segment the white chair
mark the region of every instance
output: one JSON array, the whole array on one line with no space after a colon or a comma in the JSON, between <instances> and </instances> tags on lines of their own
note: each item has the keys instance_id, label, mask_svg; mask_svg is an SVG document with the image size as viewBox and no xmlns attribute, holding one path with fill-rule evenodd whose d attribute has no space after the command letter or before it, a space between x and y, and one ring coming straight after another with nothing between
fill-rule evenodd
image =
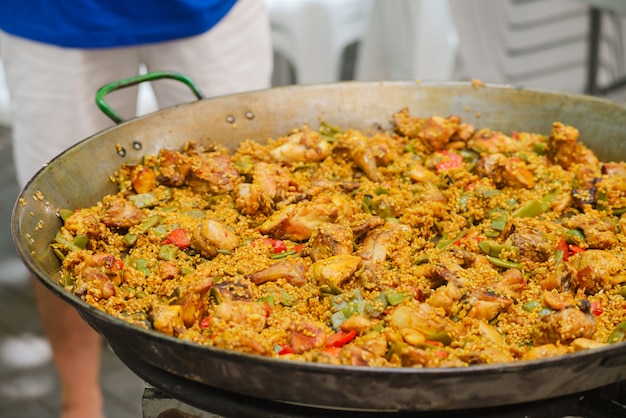
<instances>
[{"instance_id":1,"label":"white chair","mask_svg":"<svg viewBox=\"0 0 626 418\"><path fill-rule=\"evenodd\" d=\"M499 0L449 0L460 41L460 77L464 79L478 78L485 82L499 83L572 92L583 92L586 84L589 41L589 8L578 0L553 0L531 1ZM619 75L624 65L623 21L606 16L606 24L603 28L598 80L604 85Z\"/></svg>"},{"instance_id":2,"label":"white chair","mask_svg":"<svg viewBox=\"0 0 626 418\"><path fill-rule=\"evenodd\" d=\"M371 8L371 0L266 0L270 18L274 51L284 57L294 70L296 83L303 84L332 82L340 80L342 60L346 47L360 40L364 35Z\"/></svg>"},{"instance_id":3,"label":"white chair","mask_svg":"<svg viewBox=\"0 0 626 418\"><path fill-rule=\"evenodd\" d=\"M374 0L371 17L366 34L358 50L355 75L357 80L410 80L414 79L431 80L450 80L454 78L458 51L458 40L448 3L442 0Z\"/></svg>"}]
</instances>

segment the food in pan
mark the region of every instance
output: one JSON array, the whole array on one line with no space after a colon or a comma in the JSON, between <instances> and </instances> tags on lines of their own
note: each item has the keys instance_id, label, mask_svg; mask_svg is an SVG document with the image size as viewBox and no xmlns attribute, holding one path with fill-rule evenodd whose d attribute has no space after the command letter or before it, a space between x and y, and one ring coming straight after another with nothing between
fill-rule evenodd
<instances>
[{"instance_id":1,"label":"food in pan","mask_svg":"<svg viewBox=\"0 0 626 418\"><path fill-rule=\"evenodd\" d=\"M51 246L62 260L61 285L97 309L141 327L203 345L291 360L376 367L456 367L527 360L564 354L624 341L626 332L626 163L600 161L579 139L577 128L554 121L550 135L527 132L500 132L464 123L459 116L414 116L404 108L392 115L393 131L361 131L322 122L317 130L305 126L267 142L243 141L232 154L220 146L189 142L182 150L163 149L137 163L123 165L110 179L119 185L119 193L105 196L94 207L60 211L64 223Z\"/></svg>"}]
</instances>

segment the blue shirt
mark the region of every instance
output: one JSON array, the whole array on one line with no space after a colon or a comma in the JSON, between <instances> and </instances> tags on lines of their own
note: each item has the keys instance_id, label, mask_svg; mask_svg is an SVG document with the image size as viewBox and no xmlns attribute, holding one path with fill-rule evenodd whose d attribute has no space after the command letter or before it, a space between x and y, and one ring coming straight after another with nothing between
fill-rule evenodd
<instances>
[{"instance_id":1,"label":"blue shirt","mask_svg":"<svg viewBox=\"0 0 626 418\"><path fill-rule=\"evenodd\" d=\"M128 46L166 41L200 34L210 29L222 19L235 4L236 0L0 0L0 29L10 34L32 40L64 47L87 48L98 48Z\"/></svg>"}]
</instances>

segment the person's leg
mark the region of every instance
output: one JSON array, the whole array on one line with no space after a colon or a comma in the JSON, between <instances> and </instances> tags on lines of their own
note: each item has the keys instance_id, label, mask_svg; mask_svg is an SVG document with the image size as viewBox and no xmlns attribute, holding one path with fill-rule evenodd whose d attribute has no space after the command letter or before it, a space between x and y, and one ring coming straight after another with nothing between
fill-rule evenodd
<instances>
[{"instance_id":1,"label":"person's leg","mask_svg":"<svg viewBox=\"0 0 626 418\"><path fill-rule=\"evenodd\" d=\"M225 18L205 34L141 48L141 56L149 71L166 70L177 71L187 75L200 87L207 97L270 88L273 65L273 54L269 18L263 0L239 0ZM194 96L185 85L168 80L160 80L152 84L160 107L167 107L195 100Z\"/></svg>"},{"instance_id":2,"label":"person's leg","mask_svg":"<svg viewBox=\"0 0 626 418\"><path fill-rule=\"evenodd\" d=\"M131 64L126 71L121 63L134 59L126 53L115 54L107 52L93 54L78 50L57 48L6 35L0 34L3 58L12 104L12 128L14 153L19 182L21 186L47 161L75 143L112 124L97 108L94 99L96 90L107 82L135 74L139 64ZM103 403L99 382L101 338L77 313L71 306L55 296L38 281L33 279L35 297L42 324L52 347L54 360L61 384L62 418L90 418L103 416ZM135 107L132 92L128 92L111 99L119 111L126 112Z\"/></svg>"}]
</instances>

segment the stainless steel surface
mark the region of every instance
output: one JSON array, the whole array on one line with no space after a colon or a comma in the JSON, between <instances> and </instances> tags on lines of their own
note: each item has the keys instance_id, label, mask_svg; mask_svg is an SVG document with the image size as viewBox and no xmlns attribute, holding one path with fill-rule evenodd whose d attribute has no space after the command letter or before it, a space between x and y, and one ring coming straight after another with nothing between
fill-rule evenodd
<instances>
[{"instance_id":1,"label":"stainless steel surface","mask_svg":"<svg viewBox=\"0 0 626 418\"><path fill-rule=\"evenodd\" d=\"M18 251L30 270L57 295L77 308L86 319L107 338L117 353L128 359L137 359L189 380L260 398L342 408L388 410L423 410L469 408L510 404L580 392L626 378L626 347L624 343L556 358L500 365L487 365L458 369L395 369L367 368L291 362L203 347L135 327L104 314L64 291L57 283L59 263L48 245L61 224L56 213L60 208L72 208L94 204L102 195L116 189L107 177L124 161L134 161L163 147L178 148L188 140L223 143L232 149L243 139L264 140L269 137L283 134L306 122L317 127L318 117L338 126L365 129L375 126L390 127L389 116L406 105L415 115L458 114L467 122L508 132L522 130L549 133L553 122L558 121L578 127L583 141L605 160L626 159L626 107L595 98L496 86L476 87L469 83L421 84L410 82L348 83L330 85L294 86L205 100L164 110L143 118L135 119L86 139L51 162L27 185L14 209L12 229Z\"/></svg>"}]
</instances>

